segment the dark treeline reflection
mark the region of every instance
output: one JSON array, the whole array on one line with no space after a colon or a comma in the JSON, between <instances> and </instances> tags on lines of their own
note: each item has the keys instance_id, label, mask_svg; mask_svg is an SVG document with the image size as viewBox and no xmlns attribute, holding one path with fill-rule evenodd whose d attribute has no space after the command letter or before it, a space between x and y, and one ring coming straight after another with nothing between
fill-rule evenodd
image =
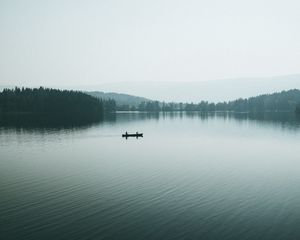
<instances>
[{"instance_id":1,"label":"dark treeline reflection","mask_svg":"<svg viewBox=\"0 0 300 240\"><path fill-rule=\"evenodd\" d=\"M121 123L138 121L151 120L159 120L161 116L161 113L157 112L120 112L116 113L116 123Z\"/></svg>"},{"instance_id":2,"label":"dark treeline reflection","mask_svg":"<svg viewBox=\"0 0 300 240\"><path fill-rule=\"evenodd\" d=\"M35 129L49 128L53 129L70 128L84 127L100 123L104 121L104 116L100 115L91 117L91 116L80 115L75 117L71 115L51 114L4 114L0 116L0 126L8 128L16 128Z\"/></svg>"},{"instance_id":3,"label":"dark treeline reflection","mask_svg":"<svg viewBox=\"0 0 300 240\"><path fill-rule=\"evenodd\" d=\"M292 112L289 113L285 112L266 112L262 113L244 113L246 114L238 113L234 113L228 114L229 117L233 117L235 120L243 122L243 121L247 121L254 122L261 125L268 125L272 124L274 126L280 127L286 129L296 130L300 130L300 116L299 116Z\"/></svg>"},{"instance_id":4,"label":"dark treeline reflection","mask_svg":"<svg viewBox=\"0 0 300 240\"><path fill-rule=\"evenodd\" d=\"M87 128L92 126L105 124L116 125L145 121L157 121L167 119L179 119L190 118L201 121L208 121L216 119L222 119L225 121L233 120L241 122L250 122L267 125L271 124L277 127L293 129L300 129L300 116L292 112L274 112L252 113L215 112L118 112L98 116L93 118L82 115L77 117L55 114L10 114L0 115L0 127L9 128L21 128L30 130L35 129L66 129Z\"/></svg>"},{"instance_id":5,"label":"dark treeline reflection","mask_svg":"<svg viewBox=\"0 0 300 240\"><path fill-rule=\"evenodd\" d=\"M300 116L292 112L259 112L245 113L223 112L208 113L194 112L185 112L185 116L192 118L198 118L202 120L207 120L216 118L226 120L235 120L241 122L241 123L246 121L256 123L262 125L271 125L283 128L287 128L297 130L295 129L300 129Z\"/></svg>"},{"instance_id":6,"label":"dark treeline reflection","mask_svg":"<svg viewBox=\"0 0 300 240\"><path fill-rule=\"evenodd\" d=\"M245 113L223 112L159 112L126 112L122 113L116 113L115 123L119 124L127 122L139 121L152 120L156 121L165 119L192 118L196 120L203 121L207 121L215 119L232 120L243 122L247 121L259 124L270 124L274 125L278 127L294 129L300 129L300 116L292 112L269 112Z\"/></svg>"}]
</instances>

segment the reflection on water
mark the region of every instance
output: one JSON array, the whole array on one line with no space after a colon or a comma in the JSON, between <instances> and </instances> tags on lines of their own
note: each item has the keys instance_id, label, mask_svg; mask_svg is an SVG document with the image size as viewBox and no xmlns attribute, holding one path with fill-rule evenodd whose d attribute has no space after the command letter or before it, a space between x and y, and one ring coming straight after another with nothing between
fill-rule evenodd
<instances>
[{"instance_id":1,"label":"reflection on water","mask_svg":"<svg viewBox=\"0 0 300 240\"><path fill-rule=\"evenodd\" d=\"M90 117L79 116L75 117L71 116L70 117L58 115L20 115L16 114L10 115L0 115L0 126L2 129L17 129L42 131L46 129L58 130L63 129L72 129L77 130L83 128L88 128L95 125L108 123L112 125L115 124L120 124L128 122L151 120L156 120L168 118L168 119L181 118L196 118L202 121L205 121L216 118L225 120L250 121L256 122L258 124L263 124L267 125L271 124L276 127L285 128L295 130L300 127L300 116L298 116L292 112L276 112L254 113L243 113L221 112L164 112L160 113L156 112L118 112L92 118Z\"/></svg>"},{"instance_id":2,"label":"reflection on water","mask_svg":"<svg viewBox=\"0 0 300 240\"><path fill-rule=\"evenodd\" d=\"M274 127L279 127L285 129L296 130L300 128L300 116L298 116L293 112L267 112L263 113L259 112L255 113L244 113L222 112L164 112L160 113L152 112L141 112L139 113L135 112L127 113L129 112L124 112L118 114L115 119L116 123L128 122L137 121L151 120L156 120L168 118L168 119L181 118L195 118L202 121L206 121L212 119L232 120L241 121L249 121L258 124L266 125L270 125L270 124Z\"/></svg>"},{"instance_id":3,"label":"reflection on water","mask_svg":"<svg viewBox=\"0 0 300 240\"><path fill-rule=\"evenodd\" d=\"M5 114L1 115L0 113L0 126L8 128L18 128L33 129L38 128L36 129L49 128L57 129L64 128L73 128L92 125L103 121L104 116L98 115L100 116L88 116L80 115L76 116L72 115L51 114ZM106 118L111 118L111 114L104 117Z\"/></svg>"},{"instance_id":4,"label":"reflection on water","mask_svg":"<svg viewBox=\"0 0 300 240\"><path fill-rule=\"evenodd\" d=\"M137 113L131 112L111 115L94 122L66 123L58 122L45 124L35 120L29 124L2 121L0 129L0 239L149 239L289 239L300 239L300 209L299 205L300 165L299 157L300 121L293 114L279 113L251 114L216 113ZM131 132L139 131L144 133L144 138L124 140L120 135L126 131Z\"/></svg>"}]
</instances>

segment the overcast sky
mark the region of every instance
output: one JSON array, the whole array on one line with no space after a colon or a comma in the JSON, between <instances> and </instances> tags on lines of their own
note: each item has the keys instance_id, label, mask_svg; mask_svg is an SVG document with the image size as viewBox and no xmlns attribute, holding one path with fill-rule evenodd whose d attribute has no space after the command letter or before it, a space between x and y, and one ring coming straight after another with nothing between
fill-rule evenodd
<instances>
[{"instance_id":1,"label":"overcast sky","mask_svg":"<svg viewBox=\"0 0 300 240\"><path fill-rule=\"evenodd\" d=\"M216 79L257 76L261 77L300 73L300 0L194 0L158 0L145 1L141 0L97 0L93 1L59 0L44 1L38 0L0 0L0 85L7 85L84 86L101 84L109 82L120 82L124 83L133 81L146 82L154 81L158 82L171 81L177 82L204 81Z\"/></svg>"}]
</instances>

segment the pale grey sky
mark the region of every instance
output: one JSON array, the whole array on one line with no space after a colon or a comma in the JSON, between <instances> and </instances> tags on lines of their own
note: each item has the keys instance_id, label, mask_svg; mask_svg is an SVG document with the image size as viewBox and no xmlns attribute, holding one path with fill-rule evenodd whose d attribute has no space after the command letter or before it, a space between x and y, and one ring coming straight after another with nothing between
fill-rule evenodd
<instances>
[{"instance_id":1,"label":"pale grey sky","mask_svg":"<svg viewBox=\"0 0 300 240\"><path fill-rule=\"evenodd\" d=\"M137 0L93 0L52 0L48 1L34 0L0 0L0 84L30 86L34 85L57 86L92 86L106 83L155 82L173 81L178 82L203 81L226 78L247 77L261 77L300 73L300 0L183 0L153 0L149 1Z\"/></svg>"}]
</instances>

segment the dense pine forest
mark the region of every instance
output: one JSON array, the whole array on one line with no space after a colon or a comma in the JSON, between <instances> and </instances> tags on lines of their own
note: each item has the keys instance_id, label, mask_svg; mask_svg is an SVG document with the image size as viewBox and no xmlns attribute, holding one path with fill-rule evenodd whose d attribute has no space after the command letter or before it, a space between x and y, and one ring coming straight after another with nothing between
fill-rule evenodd
<instances>
[{"instance_id":1,"label":"dense pine forest","mask_svg":"<svg viewBox=\"0 0 300 240\"><path fill-rule=\"evenodd\" d=\"M164 112L173 111L187 111L185 112L198 111L204 112L217 111L246 112L254 112L295 111L300 114L300 90L297 89L270 94L266 94L245 99L238 99L233 101L216 103L212 103L205 101L198 103L168 103L156 101L143 101L138 106L124 105L116 105L115 100L109 99L105 100L93 97L82 92L77 91L61 90L45 88L16 88L12 89L4 89L0 94L0 113L24 113L47 114L60 114L72 116L102 116L105 112L126 111L131 110L155 112L164 111Z\"/></svg>"},{"instance_id":2,"label":"dense pine forest","mask_svg":"<svg viewBox=\"0 0 300 240\"><path fill-rule=\"evenodd\" d=\"M45 114L59 114L71 116L97 116L101 115L105 112L115 111L115 100L103 100L95 98L82 92L74 91L52 89L40 87L41 88L16 88L12 89L4 89L0 94L0 113L22 113Z\"/></svg>"},{"instance_id":3,"label":"dense pine forest","mask_svg":"<svg viewBox=\"0 0 300 240\"><path fill-rule=\"evenodd\" d=\"M202 101L199 103L169 103L154 101L143 102L138 106L137 110L142 111L201 111L205 112L212 111L221 111L244 112L253 112L290 111L288 112L295 111L300 112L300 90L294 89L295 90L283 91L279 93L267 94L262 95L245 99L238 99L233 101L216 103L210 103L206 101Z\"/></svg>"}]
</instances>

